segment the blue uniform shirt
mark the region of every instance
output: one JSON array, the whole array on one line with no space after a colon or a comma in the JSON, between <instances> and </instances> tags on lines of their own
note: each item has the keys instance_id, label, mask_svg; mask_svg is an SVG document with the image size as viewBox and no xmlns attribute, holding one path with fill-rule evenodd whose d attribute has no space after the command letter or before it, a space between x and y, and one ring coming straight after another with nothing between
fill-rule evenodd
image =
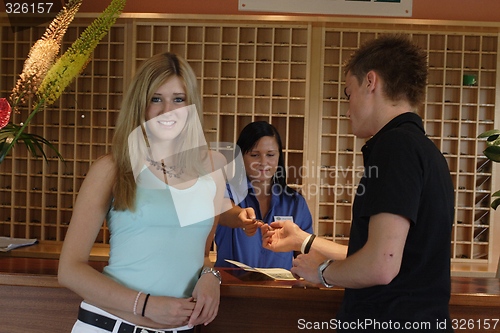
<instances>
[{"instance_id":1,"label":"blue uniform shirt","mask_svg":"<svg viewBox=\"0 0 500 333\"><path fill-rule=\"evenodd\" d=\"M253 237L248 237L241 228L232 228L219 225L216 230L215 239L217 247L217 259L215 265L217 267L235 267L225 261L225 259L236 260L252 267L263 268L280 268L291 269L292 265L293 251L283 253L273 252L262 247L262 236L259 228ZM275 185L271 200L271 206L266 216L260 216L260 210L258 201L253 188L248 181L248 195L240 202L239 206L243 208L251 207L255 210L256 218L268 223L274 222L276 217L291 216L296 224L303 230L312 234L312 216L305 200L303 196L289 187L285 191Z\"/></svg>"}]
</instances>

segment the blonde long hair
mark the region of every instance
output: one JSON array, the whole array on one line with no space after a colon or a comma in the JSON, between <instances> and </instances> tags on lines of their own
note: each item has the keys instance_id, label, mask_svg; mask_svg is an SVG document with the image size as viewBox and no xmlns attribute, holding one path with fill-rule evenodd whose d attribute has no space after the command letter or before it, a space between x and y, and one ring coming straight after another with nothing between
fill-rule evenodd
<instances>
[{"instance_id":1,"label":"blonde long hair","mask_svg":"<svg viewBox=\"0 0 500 333\"><path fill-rule=\"evenodd\" d=\"M144 62L137 71L122 102L121 110L118 117L113 139L112 153L117 169L114 190L114 208L118 210L135 209L136 182L134 176L129 150L129 135L135 130L146 122L146 111L154 94L160 86L173 76L177 76L183 83L186 91L186 104L196 106L197 115L190 112L183 135L183 140L179 140L179 152L192 151L192 147L197 147L199 142L204 141L203 132L199 130L203 117L201 99L197 86L196 76L187 62L181 56L168 52L155 55ZM200 165L200 163L188 164L189 156L180 156L182 165L191 165ZM196 156L200 157L199 152Z\"/></svg>"}]
</instances>

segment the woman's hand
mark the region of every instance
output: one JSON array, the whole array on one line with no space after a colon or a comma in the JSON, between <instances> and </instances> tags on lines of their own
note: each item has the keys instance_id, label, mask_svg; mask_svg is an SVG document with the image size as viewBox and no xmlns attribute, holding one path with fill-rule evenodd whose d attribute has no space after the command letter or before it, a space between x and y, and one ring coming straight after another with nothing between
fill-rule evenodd
<instances>
[{"instance_id":1,"label":"woman's hand","mask_svg":"<svg viewBox=\"0 0 500 333\"><path fill-rule=\"evenodd\" d=\"M254 236L256 232L259 227L261 227L262 223L263 222L257 222L255 212L253 208L249 207L247 208L243 208L239 214L238 215L238 219L241 221L243 230L248 237Z\"/></svg>"},{"instance_id":2,"label":"woman's hand","mask_svg":"<svg viewBox=\"0 0 500 333\"><path fill-rule=\"evenodd\" d=\"M192 316L196 304L192 297L187 299L161 296L150 296L145 309L145 316L159 324L171 327L177 327L187 325L191 316ZM140 313L139 309L137 313Z\"/></svg>"},{"instance_id":3,"label":"woman's hand","mask_svg":"<svg viewBox=\"0 0 500 333\"><path fill-rule=\"evenodd\" d=\"M220 300L220 283L217 277L209 273L201 275L193 291L193 297L195 304L194 310L189 319L189 326L192 327L203 324L207 325L214 320L218 312Z\"/></svg>"}]
</instances>

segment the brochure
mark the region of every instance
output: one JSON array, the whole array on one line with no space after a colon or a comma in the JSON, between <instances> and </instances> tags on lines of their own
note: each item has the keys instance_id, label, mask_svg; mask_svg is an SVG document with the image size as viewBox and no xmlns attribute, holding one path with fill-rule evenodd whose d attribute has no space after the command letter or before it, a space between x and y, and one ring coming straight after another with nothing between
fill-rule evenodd
<instances>
[{"instance_id":1,"label":"brochure","mask_svg":"<svg viewBox=\"0 0 500 333\"><path fill-rule=\"evenodd\" d=\"M289 270L281 268L254 268L237 261L226 259L224 260L243 269L247 271L254 272L262 273L276 280L297 280Z\"/></svg>"},{"instance_id":2,"label":"brochure","mask_svg":"<svg viewBox=\"0 0 500 333\"><path fill-rule=\"evenodd\" d=\"M6 237L0 237L0 252L7 252L13 249L20 247L32 245L36 243L37 239L14 238Z\"/></svg>"}]
</instances>

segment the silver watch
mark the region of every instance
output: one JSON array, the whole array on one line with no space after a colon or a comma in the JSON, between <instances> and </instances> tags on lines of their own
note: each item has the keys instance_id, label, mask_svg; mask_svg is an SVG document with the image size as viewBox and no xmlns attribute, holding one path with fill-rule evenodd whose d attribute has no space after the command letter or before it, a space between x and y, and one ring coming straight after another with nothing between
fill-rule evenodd
<instances>
[{"instance_id":1,"label":"silver watch","mask_svg":"<svg viewBox=\"0 0 500 333\"><path fill-rule=\"evenodd\" d=\"M219 280L219 284L221 284L222 281L220 272L217 270L210 267L204 267L201 272L200 275L200 277L205 274L209 273L213 275Z\"/></svg>"},{"instance_id":2,"label":"silver watch","mask_svg":"<svg viewBox=\"0 0 500 333\"><path fill-rule=\"evenodd\" d=\"M328 259L318 266L318 274L320 282L326 287L329 288L331 288L335 285L331 284L328 284L325 279L323 274L326 269L334 260L330 259Z\"/></svg>"}]
</instances>

